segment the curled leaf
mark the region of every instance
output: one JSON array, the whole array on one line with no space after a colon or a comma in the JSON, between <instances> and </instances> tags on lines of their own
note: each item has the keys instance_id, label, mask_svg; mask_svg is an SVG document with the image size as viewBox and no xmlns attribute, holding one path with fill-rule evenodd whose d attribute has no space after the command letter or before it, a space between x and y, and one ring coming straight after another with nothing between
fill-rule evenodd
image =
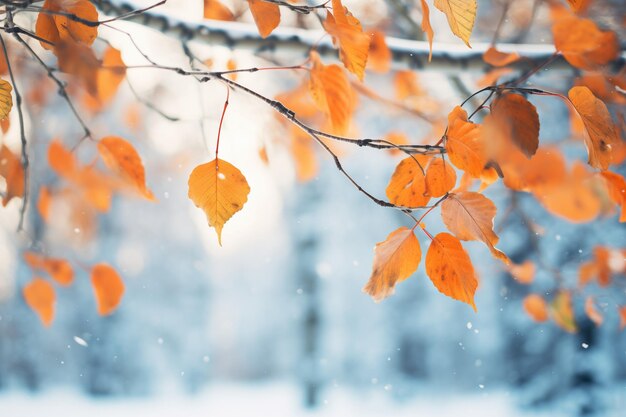
<instances>
[{"instance_id":1,"label":"curled leaf","mask_svg":"<svg viewBox=\"0 0 626 417\"><path fill-rule=\"evenodd\" d=\"M3 120L7 118L11 110L13 105L12 96L12 86L8 81L0 79L0 120Z\"/></svg>"},{"instance_id":2,"label":"curled leaf","mask_svg":"<svg viewBox=\"0 0 626 417\"><path fill-rule=\"evenodd\" d=\"M606 106L602 101L595 97L587 87L581 86L571 88L568 94L570 100L583 122L587 133L585 138L585 142L589 156L589 164L595 168L606 170L611 162L612 156L612 147L618 140L617 131L610 114Z\"/></svg>"}]
</instances>

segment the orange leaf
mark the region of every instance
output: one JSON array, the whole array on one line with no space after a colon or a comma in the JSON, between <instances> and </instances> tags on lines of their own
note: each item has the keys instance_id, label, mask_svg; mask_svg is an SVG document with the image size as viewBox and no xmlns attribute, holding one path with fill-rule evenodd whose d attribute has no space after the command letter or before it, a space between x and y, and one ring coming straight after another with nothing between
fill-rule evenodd
<instances>
[{"instance_id":1,"label":"orange leaf","mask_svg":"<svg viewBox=\"0 0 626 417\"><path fill-rule=\"evenodd\" d=\"M491 105L491 113L495 122L498 126L503 134L509 139L529 158L536 153L539 143L539 131L540 127L538 114L534 105L521 95L509 93L498 96Z\"/></svg>"},{"instance_id":2,"label":"orange leaf","mask_svg":"<svg viewBox=\"0 0 626 417\"><path fill-rule=\"evenodd\" d=\"M371 31L371 39L369 47L369 52L368 56L367 67L372 69L374 71L381 73L385 73L390 71L392 55L386 43L385 34L378 30Z\"/></svg>"},{"instance_id":3,"label":"orange leaf","mask_svg":"<svg viewBox=\"0 0 626 417\"><path fill-rule=\"evenodd\" d=\"M605 104L594 96L592 92L586 87L581 86L571 88L568 95L571 102L584 123L587 134L585 141L589 156L588 163L595 168L606 170L611 162L612 145L618 142L617 131L610 114Z\"/></svg>"},{"instance_id":4,"label":"orange leaf","mask_svg":"<svg viewBox=\"0 0 626 417\"><path fill-rule=\"evenodd\" d=\"M57 282L61 285L66 286L70 285L73 281L74 273L72 266L67 260L56 258L51 258L45 257L34 252L25 252L23 256L27 264L34 270L42 270L46 272Z\"/></svg>"},{"instance_id":5,"label":"orange leaf","mask_svg":"<svg viewBox=\"0 0 626 417\"><path fill-rule=\"evenodd\" d=\"M456 172L449 162L447 162L442 158L433 158L427 169L425 180L426 184L426 188L425 193L432 197L441 197L451 190L456 185Z\"/></svg>"},{"instance_id":6,"label":"orange leaf","mask_svg":"<svg viewBox=\"0 0 626 417\"><path fill-rule=\"evenodd\" d=\"M520 59L520 55L516 52L510 53L506 53L498 51L493 45L483 54L483 59L485 63L495 67L503 67L515 62Z\"/></svg>"},{"instance_id":7,"label":"orange leaf","mask_svg":"<svg viewBox=\"0 0 626 417\"><path fill-rule=\"evenodd\" d=\"M231 11L218 0L204 0L204 13L203 15L205 19L221 20L226 21L231 21L235 19Z\"/></svg>"},{"instance_id":8,"label":"orange leaf","mask_svg":"<svg viewBox=\"0 0 626 417\"><path fill-rule=\"evenodd\" d=\"M377 302L393 294L396 283L406 279L416 271L421 260L421 249L419 243L412 230L405 227L401 227L390 234L385 241L376 243L372 274L368 282L362 290L369 294Z\"/></svg>"},{"instance_id":9,"label":"orange leaf","mask_svg":"<svg viewBox=\"0 0 626 417\"><path fill-rule=\"evenodd\" d=\"M463 248L459 240L455 237L447 233L439 233L432 241L427 253L425 264L427 274L437 289L444 294L455 299L469 304L476 312L476 306L474 300L474 296L478 283L470 258Z\"/></svg>"},{"instance_id":10,"label":"orange leaf","mask_svg":"<svg viewBox=\"0 0 626 417\"><path fill-rule=\"evenodd\" d=\"M89 94L96 97L98 93L98 71L100 64L93 51L90 47L79 43L65 41L61 41L56 44L55 53L57 56L60 70L76 77L83 85Z\"/></svg>"},{"instance_id":11,"label":"orange leaf","mask_svg":"<svg viewBox=\"0 0 626 417\"><path fill-rule=\"evenodd\" d=\"M547 321L549 317L548 308L546 301L540 295L536 294L529 294L523 301L523 308L531 318L537 322L543 322Z\"/></svg>"},{"instance_id":12,"label":"orange leaf","mask_svg":"<svg viewBox=\"0 0 626 417\"><path fill-rule=\"evenodd\" d=\"M216 159L208 163L197 166L192 172L188 180L189 190L188 195L195 205L205 212L210 226L215 228L218 236L218 240L221 246L221 234L224 224L237 212L242 209L247 200L250 188L244 176L236 167L221 159Z\"/></svg>"},{"instance_id":13,"label":"orange leaf","mask_svg":"<svg viewBox=\"0 0 626 417\"><path fill-rule=\"evenodd\" d=\"M277 27L281 19L279 6L273 3L269 3L262 0L248 0L249 7L257 27L262 38L265 38L270 35L273 30Z\"/></svg>"},{"instance_id":14,"label":"orange leaf","mask_svg":"<svg viewBox=\"0 0 626 417\"><path fill-rule=\"evenodd\" d=\"M330 65L326 66L322 64L317 53L311 52L311 59L313 62L313 67L310 73L310 79L309 86L311 94L318 109L326 113L330 118L334 131L340 134L344 134L348 130L354 110L356 106L355 96L352 90L349 79L343 69L337 65Z\"/></svg>"},{"instance_id":15,"label":"orange leaf","mask_svg":"<svg viewBox=\"0 0 626 417\"><path fill-rule=\"evenodd\" d=\"M474 24L476 14L477 4L477 0L434 0L434 5L446 15L450 28L455 35L464 41L467 46L470 47L469 41Z\"/></svg>"},{"instance_id":16,"label":"orange leaf","mask_svg":"<svg viewBox=\"0 0 626 417\"><path fill-rule=\"evenodd\" d=\"M36 35L50 43L39 41L44 49L53 49L55 45L61 41L89 45L93 43L98 33L98 12L94 5L87 0L74 0L70 1L62 0L46 0L43 5L43 9L38 15L36 25ZM86 24L76 19L76 17L85 21L93 22L93 24ZM57 13L58 14L52 14L46 11Z\"/></svg>"},{"instance_id":17,"label":"orange leaf","mask_svg":"<svg viewBox=\"0 0 626 417\"><path fill-rule=\"evenodd\" d=\"M48 222L50 214L50 206L52 202L52 197L51 193L47 187L41 186L39 193L39 198L37 202L37 208L40 215L45 222Z\"/></svg>"},{"instance_id":18,"label":"orange leaf","mask_svg":"<svg viewBox=\"0 0 626 417\"><path fill-rule=\"evenodd\" d=\"M504 253L495 248L499 239L493 230L493 223L497 210L493 202L479 193L467 191L456 194L451 194L445 199L441 205L441 215L444 223L449 230L461 240L479 240L485 243L495 258L499 259L508 264L510 261Z\"/></svg>"},{"instance_id":19,"label":"orange leaf","mask_svg":"<svg viewBox=\"0 0 626 417\"><path fill-rule=\"evenodd\" d=\"M106 165L112 170L117 172L124 178L142 195L147 199L153 201L155 200L154 196L150 190L146 187L145 180L145 172L143 164L139 155L132 145L124 139L113 136L109 136L102 139L98 142L98 150Z\"/></svg>"},{"instance_id":20,"label":"orange leaf","mask_svg":"<svg viewBox=\"0 0 626 417\"><path fill-rule=\"evenodd\" d=\"M585 312L589 319L593 322L599 327L603 322L603 316L598 310L595 305L594 300L592 296L587 296L585 303Z\"/></svg>"},{"instance_id":21,"label":"orange leaf","mask_svg":"<svg viewBox=\"0 0 626 417\"><path fill-rule=\"evenodd\" d=\"M574 313L572 305L572 301L571 292L563 290L558 293L551 304L551 315L556 324L567 332L574 333L577 331L577 326L574 317Z\"/></svg>"},{"instance_id":22,"label":"orange leaf","mask_svg":"<svg viewBox=\"0 0 626 417\"><path fill-rule=\"evenodd\" d=\"M579 12L587 8L588 7L591 0L567 0L570 6L575 12Z\"/></svg>"},{"instance_id":23,"label":"orange leaf","mask_svg":"<svg viewBox=\"0 0 626 417\"><path fill-rule=\"evenodd\" d=\"M24 196L24 170L20 158L10 150L4 143L0 148L0 176L5 178L6 184L6 190L2 202L3 206L6 206L12 198L17 197L19 198Z\"/></svg>"},{"instance_id":24,"label":"orange leaf","mask_svg":"<svg viewBox=\"0 0 626 417\"><path fill-rule=\"evenodd\" d=\"M420 96L424 94L424 90L419 84L417 75L414 71L406 70L396 71L394 78L394 84L395 94L398 100L404 100L411 97Z\"/></svg>"},{"instance_id":25,"label":"orange leaf","mask_svg":"<svg viewBox=\"0 0 626 417\"><path fill-rule=\"evenodd\" d=\"M592 20L579 18L573 15L564 18L558 19L552 28L554 39L556 49L560 51L568 62L573 66L581 69L590 70L598 68L618 58L620 50L618 39L615 33L611 31L602 32Z\"/></svg>"},{"instance_id":26,"label":"orange leaf","mask_svg":"<svg viewBox=\"0 0 626 417\"><path fill-rule=\"evenodd\" d=\"M98 314L103 316L112 314L119 305L123 296L125 289L124 283L114 268L105 263L100 263L93 266L91 272L91 280L96 300Z\"/></svg>"},{"instance_id":27,"label":"orange leaf","mask_svg":"<svg viewBox=\"0 0 626 417\"><path fill-rule=\"evenodd\" d=\"M409 141L406 135L402 133L398 132L390 132L385 136L385 140L395 145L405 145L409 143ZM390 154L395 155L403 154L403 152L396 148L391 148L388 150Z\"/></svg>"},{"instance_id":28,"label":"orange leaf","mask_svg":"<svg viewBox=\"0 0 626 417\"><path fill-rule=\"evenodd\" d=\"M114 48L109 46L104 53L103 57L102 66L97 71L97 95L94 97L101 106L109 102L113 98L126 75L126 68L121 56L120 51Z\"/></svg>"},{"instance_id":29,"label":"orange leaf","mask_svg":"<svg viewBox=\"0 0 626 417\"><path fill-rule=\"evenodd\" d=\"M363 32L361 25L358 19L351 15L346 8L342 5L341 0L332 0L333 12L327 11L327 18L323 23L324 28L333 38L336 44L338 44L340 58L347 70L353 73L362 81L364 76L364 72L368 56L370 37Z\"/></svg>"},{"instance_id":30,"label":"orange leaf","mask_svg":"<svg viewBox=\"0 0 626 417\"><path fill-rule=\"evenodd\" d=\"M425 206L431 198L426 193L426 184L424 170L428 161L428 157L417 155L414 157L408 157L402 160L397 166L386 189L386 195L391 203L399 206L416 208Z\"/></svg>"},{"instance_id":31,"label":"orange leaf","mask_svg":"<svg viewBox=\"0 0 626 417\"><path fill-rule=\"evenodd\" d=\"M23 288L23 295L27 304L39 317L45 327L49 327L54 319L56 296L53 286L46 280L39 278L35 278Z\"/></svg>"},{"instance_id":32,"label":"orange leaf","mask_svg":"<svg viewBox=\"0 0 626 417\"><path fill-rule=\"evenodd\" d=\"M429 8L425 0L421 0L422 16L421 29L427 36L429 44L429 63L432 59L432 46L433 42L434 34L430 21L430 13Z\"/></svg>"},{"instance_id":33,"label":"orange leaf","mask_svg":"<svg viewBox=\"0 0 626 417\"><path fill-rule=\"evenodd\" d=\"M533 262L529 261L526 261L521 264L511 264L509 267L509 271L514 278L519 282L527 285L532 283L534 279L535 271L535 266Z\"/></svg>"},{"instance_id":34,"label":"orange leaf","mask_svg":"<svg viewBox=\"0 0 626 417\"><path fill-rule=\"evenodd\" d=\"M601 174L605 181L607 185L609 192L610 197L617 205L621 206L621 210L619 218L619 222L626 222L626 179L622 176L616 173L608 171L603 171Z\"/></svg>"},{"instance_id":35,"label":"orange leaf","mask_svg":"<svg viewBox=\"0 0 626 417\"><path fill-rule=\"evenodd\" d=\"M472 123L467 120L467 112L457 105L448 116L448 130L445 145L451 162L458 168L465 171L476 178L480 177L487 162L485 154L484 146L479 125Z\"/></svg>"}]
</instances>

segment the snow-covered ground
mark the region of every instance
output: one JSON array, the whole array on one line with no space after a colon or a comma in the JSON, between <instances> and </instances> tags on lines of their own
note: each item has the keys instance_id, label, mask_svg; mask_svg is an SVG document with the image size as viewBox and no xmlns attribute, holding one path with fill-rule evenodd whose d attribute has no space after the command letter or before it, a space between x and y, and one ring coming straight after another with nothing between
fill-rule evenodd
<instances>
[{"instance_id":1,"label":"snow-covered ground","mask_svg":"<svg viewBox=\"0 0 626 417\"><path fill-rule=\"evenodd\" d=\"M265 384L219 384L193 396L165 396L138 398L113 398L93 399L72 391L48 391L35 395L29 395L22 392L6 392L0 396L0 417L139 417L143 416L158 417L198 417L259 416L286 417L309 416L366 417L370 416L419 417L514 417L541 416L566 417L549 409L542 412L535 410L520 410L515 400L509 393L502 391L468 395L461 394L450 397L435 393L421 394L407 401L400 402L392 399L387 391L373 395L345 389L331 389L323 395L322 405L313 411L303 408L300 392L295 385L286 383Z\"/></svg>"}]
</instances>

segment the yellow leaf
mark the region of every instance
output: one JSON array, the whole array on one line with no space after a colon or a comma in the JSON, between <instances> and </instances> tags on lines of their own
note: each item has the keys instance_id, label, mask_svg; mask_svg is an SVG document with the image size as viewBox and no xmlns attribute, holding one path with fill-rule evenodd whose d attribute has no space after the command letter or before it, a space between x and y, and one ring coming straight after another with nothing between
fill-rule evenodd
<instances>
[{"instance_id":1,"label":"yellow leaf","mask_svg":"<svg viewBox=\"0 0 626 417\"><path fill-rule=\"evenodd\" d=\"M23 295L27 304L39 317L45 327L49 327L54 319L56 295L53 286L46 280L39 278L35 278L23 288Z\"/></svg>"},{"instance_id":2,"label":"yellow leaf","mask_svg":"<svg viewBox=\"0 0 626 417\"><path fill-rule=\"evenodd\" d=\"M468 304L476 311L476 306L474 300L474 296L478 283L470 258L463 248L459 240L455 237L447 233L439 233L432 241L427 253L425 264L427 274L437 289L442 293L450 297Z\"/></svg>"},{"instance_id":3,"label":"yellow leaf","mask_svg":"<svg viewBox=\"0 0 626 417\"><path fill-rule=\"evenodd\" d=\"M102 316L112 314L119 305L123 296L125 289L124 284L115 269L105 263L100 263L93 266L91 273L91 280L96 300L98 314Z\"/></svg>"},{"instance_id":4,"label":"yellow leaf","mask_svg":"<svg viewBox=\"0 0 626 417\"><path fill-rule=\"evenodd\" d=\"M495 258L499 259L508 264L510 262L507 256L495 247L499 239L493 230L493 223L497 209L493 202L481 194L467 191L456 194L451 194L445 199L441 205L441 215L444 223L449 230L457 237L462 240L478 240L485 243Z\"/></svg>"},{"instance_id":5,"label":"yellow leaf","mask_svg":"<svg viewBox=\"0 0 626 417\"><path fill-rule=\"evenodd\" d=\"M377 302L393 294L396 283L406 279L415 272L418 267L421 260L421 249L419 243L412 230L405 227L401 227L390 234L385 241L376 244L372 274L368 282L362 290L369 294Z\"/></svg>"},{"instance_id":6,"label":"yellow leaf","mask_svg":"<svg viewBox=\"0 0 626 417\"><path fill-rule=\"evenodd\" d=\"M188 195L195 205L205 212L210 226L215 228L218 236L218 240L221 246L221 234L223 226L234 214L240 210L246 202L250 189L245 177L236 167L221 159L216 159L208 163L197 166L192 172L188 180L189 190Z\"/></svg>"},{"instance_id":7,"label":"yellow leaf","mask_svg":"<svg viewBox=\"0 0 626 417\"><path fill-rule=\"evenodd\" d=\"M575 321L573 308L572 305L572 297L570 291L563 290L558 293L552 302L550 307L551 307L552 318L558 326L570 333L575 333L577 330L577 326Z\"/></svg>"},{"instance_id":8,"label":"yellow leaf","mask_svg":"<svg viewBox=\"0 0 626 417\"><path fill-rule=\"evenodd\" d=\"M446 15L449 25L453 33L465 42L468 47L470 47L469 41L474 24L476 14L477 4L476 0L434 0L434 5Z\"/></svg>"},{"instance_id":9,"label":"yellow leaf","mask_svg":"<svg viewBox=\"0 0 626 417\"><path fill-rule=\"evenodd\" d=\"M102 139L98 142L98 150L106 165L112 170L117 172L148 200L154 200L154 194L146 187L145 178L145 172L143 164L139 155L132 145L124 139L113 136L109 136Z\"/></svg>"},{"instance_id":10,"label":"yellow leaf","mask_svg":"<svg viewBox=\"0 0 626 417\"><path fill-rule=\"evenodd\" d=\"M13 103L12 100L12 87L10 83L5 80L0 79L0 120L5 119L9 114L12 108Z\"/></svg>"},{"instance_id":11,"label":"yellow leaf","mask_svg":"<svg viewBox=\"0 0 626 417\"><path fill-rule=\"evenodd\" d=\"M270 35L273 30L277 27L281 19L279 6L273 3L269 3L262 0L248 0L250 10L260 34L263 39Z\"/></svg>"},{"instance_id":12,"label":"yellow leaf","mask_svg":"<svg viewBox=\"0 0 626 417\"><path fill-rule=\"evenodd\" d=\"M617 131L610 114L606 106L601 100L597 99L587 87L581 86L570 88L568 95L571 102L582 120L586 130L585 143L589 156L588 162L592 167L604 170L608 169L612 159L612 145L618 142Z\"/></svg>"}]
</instances>

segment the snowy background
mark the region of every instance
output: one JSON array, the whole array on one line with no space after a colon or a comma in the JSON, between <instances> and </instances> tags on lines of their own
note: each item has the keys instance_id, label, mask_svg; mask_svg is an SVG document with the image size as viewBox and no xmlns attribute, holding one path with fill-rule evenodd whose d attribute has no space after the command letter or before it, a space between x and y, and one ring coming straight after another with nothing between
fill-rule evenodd
<instances>
[{"instance_id":1,"label":"snowy background","mask_svg":"<svg viewBox=\"0 0 626 417\"><path fill-rule=\"evenodd\" d=\"M96 238L71 239L52 228L42 228L35 212L29 216L30 226L54 253L80 263L106 261L117 267L128 287L120 309L110 317L97 316L87 274L79 271L75 285L58 293L56 320L47 330L20 297L21 287L31 279L31 272L21 261L20 253L29 243L14 233L20 205L16 200L0 214L0 417L65 416L232 416L271 415L469 417L564 416L590 415L624 417L626 408L626 333L619 331L617 316L606 307L606 321L600 329L593 326L577 304L578 334L569 334L551 324L536 324L522 312L521 301L528 292L551 292L553 279L541 270L531 288L517 284L480 244L466 244L481 279L476 302L479 312L439 294L421 269L397 288L397 294L378 305L360 291L370 275L374 244L407 221L403 215L375 206L341 177L329 160L320 154L318 175L307 184L296 183L294 168L283 147L272 145L282 133L271 110L241 94L233 94L225 122L219 156L241 168L252 189L246 207L225 226L221 248L202 214L187 198L187 178L193 166L212 159L217 123L226 90L220 85L203 85L163 72L128 71L128 80L139 94L182 121L173 124L144 108L139 130L120 123L134 98L126 84L109 112L89 120L95 132L120 135L132 141L145 160L148 184L160 201L156 204L126 198L116 199L111 213L100 218ZM545 231L538 239L543 256L567 278L575 280L579 263L589 259L595 244L626 247L625 229L612 218L581 227L549 216L530 196L521 196L522 207ZM80 126L68 126L70 117L60 101L58 107L28 121L37 186L52 179L44 161L49 140L59 134L69 143L80 136ZM418 139L429 132L423 123L363 99L358 116L359 131L374 137L399 129ZM381 195L398 159L375 152L347 150L342 155L347 168L361 184ZM148 54L163 63L188 62L177 41L163 37L154 43L154 32L121 23ZM567 129L567 108L555 102L534 101L542 117L542 143L560 140ZM501 248L515 260L522 260L532 251L522 219L510 215L501 233ZM298 78L268 73L241 75L238 81L270 97L295 86ZM262 65L254 56L194 44L196 55L212 59L218 69L234 56L239 67ZM425 73L420 80L448 108L463 99L444 76ZM121 33L103 30L114 46L121 48L126 64L141 63L141 58ZM510 194L497 184L485 193L500 207L506 207ZM539 80L556 88L569 82L560 75L545 74ZM258 157L259 144L269 144L269 168ZM201 9L170 6L173 13L183 17ZM372 75L370 84L383 90L390 79ZM429 230L442 230L435 212L428 220ZM480 74L462 74L462 79L470 86ZM582 147L570 153L578 158L585 154Z\"/></svg>"}]
</instances>

